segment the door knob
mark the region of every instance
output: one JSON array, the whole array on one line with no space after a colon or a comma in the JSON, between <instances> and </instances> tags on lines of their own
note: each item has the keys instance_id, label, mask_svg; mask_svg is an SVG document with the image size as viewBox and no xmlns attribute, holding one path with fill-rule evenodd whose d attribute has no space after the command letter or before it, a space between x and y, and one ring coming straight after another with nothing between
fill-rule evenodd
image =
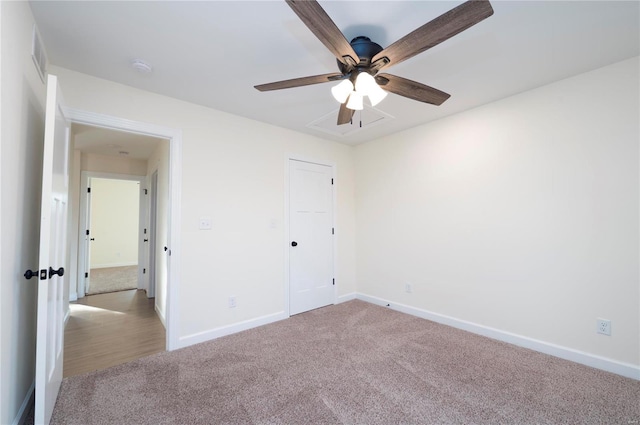
<instances>
[{"instance_id":1,"label":"door knob","mask_svg":"<svg viewBox=\"0 0 640 425\"><path fill-rule=\"evenodd\" d=\"M148 239L144 239L143 242L148 242Z\"/></svg>"},{"instance_id":2,"label":"door knob","mask_svg":"<svg viewBox=\"0 0 640 425\"><path fill-rule=\"evenodd\" d=\"M295 241L292 241L291 244L292 247L295 247L299 244Z\"/></svg>"},{"instance_id":3,"label":"door knob","mask_svg":"<svg viewBox=\"0 0 640 425\"><path fill-rule=\"evenodd\" d=\"M24 273L24 277L27 279L31 279L33 277L37 277L39 273L39 271L38 270L34 271L30 270L28 270Z\"/></svg>"},{"instance_id":4,"label":"door knob","mask_svg":"<svg viewBox=\"0 0 640 425\"><path fill-rule=\"evenodd\" d=\"M61 277L64 275L64 269L65 268L61 267L57 270L55 270L51 267L49 267L49 277L50 279L53 275L57 275Z\"/></svg>"}]
</instances>

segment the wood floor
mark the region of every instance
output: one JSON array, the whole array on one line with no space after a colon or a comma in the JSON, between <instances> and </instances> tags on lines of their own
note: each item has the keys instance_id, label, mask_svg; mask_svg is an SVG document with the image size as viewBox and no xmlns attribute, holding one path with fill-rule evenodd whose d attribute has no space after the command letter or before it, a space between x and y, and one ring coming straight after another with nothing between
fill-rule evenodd
<instances>
[{"instance_id":1,"label":"wood floor","mask_svg":"<svg viewBox=\"0 0 640 425\"><path fill-rule=\"evenodd\" d=\"M124 363L165 350L165 330L154 309L154 299L148 299L145 292L140 290L131 290L111 293L87 296L76 302L70 304L70 317L65 329L64 364L63 373L64 377L76 375Z\"/></svg>"}]
</instances>

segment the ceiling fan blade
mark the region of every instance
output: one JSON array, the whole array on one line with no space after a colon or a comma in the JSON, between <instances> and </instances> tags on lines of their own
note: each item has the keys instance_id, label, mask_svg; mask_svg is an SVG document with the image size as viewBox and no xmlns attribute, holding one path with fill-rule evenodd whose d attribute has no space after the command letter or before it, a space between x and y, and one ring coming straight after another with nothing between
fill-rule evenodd
<instances>
[{"instance_id":1,"label":"ceiling fan blade","mask_svg":"<svg viewBox=\"0 0 640 425\"><path fill-rule=\"evenodd\" d=\"M351 109L348 109L346 106L348 100L341 104L338 114L337 125L341 125L350 123L355 111Z\"/></svg>"},{"instance_id":2,"label":"ceiling fan blade","mask_svg":"<svg viewBox=\"0 0 640 425\"><path fill-rule=\"evenodd\" d=\"M384 90L418 101L435 105L440 105L451 96L444 92L417 82L393 75L384 73L376 75L376 81Z\"/></svg>"},{"instance_id":3,"label":"ceiling fan blade","mask_svg":"<svg viewBox=\"0 0 640 425\"><path fill-rule=\"evenodd\" d=\"M372 58L372 64L383 58L383 62L379 65L379 69L397 64L437 45L487 18L493 14L493 9L488 0L469 0L420 27L381 51Z\"/></svg>"},{"instance_id":4,"label":"ceiling fan blade","mask_svg":"<svg viewBox=\"0 0 640 425\"><path fill-rule=\"evenodd\" d=\"M321 75L297 78L293 79L270 83L253 86L260 91L267 91L291 88L322 83L336 81L342 79L343 75L339 73L330 73Z\"/></svg>"},{"instance_id":5,"label":"ceiling fan blade","mask_svg":"<svg viewBox=\"0 0 640 425\"><path fill-rule=\"evenodd\" d=\"M331 52L338 60L347 66L349 71L359 63L359 57L342 33L320 5L314 0L286 0L287 3L310 30Z\"/></svg>"}]
</instances>

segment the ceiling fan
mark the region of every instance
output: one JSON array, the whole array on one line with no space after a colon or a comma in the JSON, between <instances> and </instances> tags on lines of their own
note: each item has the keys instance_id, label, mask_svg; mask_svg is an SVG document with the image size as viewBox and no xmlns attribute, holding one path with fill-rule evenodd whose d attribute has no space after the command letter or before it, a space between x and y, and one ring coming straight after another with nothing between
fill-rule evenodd
<instances>
[{"instance_id":1,"label":"ceiling fan","mask_svg":"<svg viewBox=\"0 0 640 425\"><path fill-rule=\"evenodd\" d=\"M269 91L335 81L341 82L332 89L332 94L341 104L338 115L337 125L349 123L355 111L363 109L363 97L368 95L373 107L386 96L386 92L390 92L425 103L439 105L449 98L449 94L423 84L379 71L408 59L450 38L494 14L489 0L470 0L445 13L420 27L384 49L379 45L364 36L355 37L350 43L316 0L286 0L287 3L310 30L336 57L340 72L292 79L254 86L258 91Z\"/></svg>"}]
</instances>

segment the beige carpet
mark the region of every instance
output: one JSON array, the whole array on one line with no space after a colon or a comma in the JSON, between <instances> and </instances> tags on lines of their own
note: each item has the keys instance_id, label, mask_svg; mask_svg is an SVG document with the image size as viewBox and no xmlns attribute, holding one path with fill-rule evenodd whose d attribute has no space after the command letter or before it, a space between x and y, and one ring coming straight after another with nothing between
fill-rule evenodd
<instances>
[{"instance_id":1,"label":"beige carpet","mask_svg":"<svg viewBox=\"0 0 640 425\"><path fill-rule=\"evenodd\" d=\"M555 424L633 424L640 420L640 382L465 332L359 301L353 301L298 315L286 320L173 352L166 352L101 371L64 379L52 419L53 424Z\"/></svg>"},{"instance_id":2,"label":"beige carpet","mask_svg":"<svg viewBox=\"0 0 640 425\"><path fill-rule=\"evenodd\" d=\"M136 264L135 266L116 267L104 268L95 268L90 270L90 283L87 295L91 295L103 293L114 292L133 289L137 289L138 267Z\"/></svg>"}]
</instances>

